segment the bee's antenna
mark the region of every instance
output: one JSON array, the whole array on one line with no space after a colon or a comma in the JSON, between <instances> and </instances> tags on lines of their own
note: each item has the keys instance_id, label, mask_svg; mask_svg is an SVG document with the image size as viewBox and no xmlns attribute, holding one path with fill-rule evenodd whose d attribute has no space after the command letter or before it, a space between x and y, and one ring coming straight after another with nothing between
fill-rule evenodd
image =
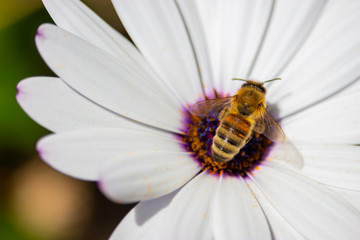
<instances>
[{"instance_id":1,"label":"bee's antenna","mask_svg":"<svg viewBox=\"0 0 360 240\"><path fill-rule=\"evenodd\" d=\"M262 84L266 83L278 80L281 80L281 78L275 78L273 79L262 82L264 83Z\"/></svg>"},{"instance_id":2,"label":"bee's antenna","mask_svg":"<svg viewBox=\"0 0 360 240\"><path fill-rule=\"evenodd\" d=\"M233 80L246 81L244 82L248 81L248 80L236 78L232 78L232 80Z\"/></svg>"}]
</instances>

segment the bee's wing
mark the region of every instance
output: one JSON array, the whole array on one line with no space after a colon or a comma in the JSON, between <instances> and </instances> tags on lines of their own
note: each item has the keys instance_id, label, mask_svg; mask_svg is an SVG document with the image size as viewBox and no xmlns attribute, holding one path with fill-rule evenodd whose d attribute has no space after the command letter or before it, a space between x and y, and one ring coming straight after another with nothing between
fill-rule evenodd
<instances>
[{"instance_id":1,"label":"bee's wing","mask_svg":"<svg viewBox=\"0 0 360 240\"><path fill-rule=\"evenodd\" d=\"M191 106L190 111L191 113L200 117L211 117L218 118L219 114L221 113L223 109L229 106L235 98L233 97L223 97L225 98L220 98L207 100L199 102Z\"/></svg>"},{"instance_id":2,"label":"bee's wing","mask_svg":"<svg viewBox=\"0 0 360 240\"><path fill-rule=\"evenodd\" d=\"M278 124L270 115L265 108L266 107L261 106L263 109L263 115L260 119L256 121L256 125L253 130L264 135L270 140L274 142L284 142L285 140L285 135L281 128Z\"/></svg>"},{"instance_id":3,"label":"bee's wing","mask_svg":"<svg viewBox=\"0 0 360 240\"><path fill-rule=\"evenodd\" d=\"M275 162L284 162L298 169L302 169L304 165L304 160L302 155L298 149L287 139L286 141L279 144L277 144L271 147L270 156L269 154L268 158Z\"/></svg>"}]
</instances>

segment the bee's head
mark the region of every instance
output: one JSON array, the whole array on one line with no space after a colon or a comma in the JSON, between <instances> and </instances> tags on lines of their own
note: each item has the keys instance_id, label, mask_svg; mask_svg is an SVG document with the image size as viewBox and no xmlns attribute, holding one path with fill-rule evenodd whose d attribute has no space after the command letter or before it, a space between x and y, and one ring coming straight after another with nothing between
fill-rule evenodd
<instances>
[{"instance_id":1,"label":"bee's head","mask_svg":"<svg viewBox=\"0 0 360 240\"><path fill-rule=\"evenodd\" d=\"M259 91L265 95L266 93L266 88L262 85L265 83L253 81L254 80L248 80L240 87L243 88L252 88L258 91Z\"/></svg>"},{"instance_id":2,"label":"bee's head","mask_svg":"<svg viewBox=\"0 0 360 240\"><path fill-rule=\"evenodd\" d=\"M236 78L231 79L233 80L237 80L246 82L240 87L243 88L252 88L257 90L265 95L266 93L266 88L263 86L265 82L266 83L277 80L281 80L281 78L276 78L262 82L258 82L253 80L248 80Z\"/></svg>"}]
</instances>

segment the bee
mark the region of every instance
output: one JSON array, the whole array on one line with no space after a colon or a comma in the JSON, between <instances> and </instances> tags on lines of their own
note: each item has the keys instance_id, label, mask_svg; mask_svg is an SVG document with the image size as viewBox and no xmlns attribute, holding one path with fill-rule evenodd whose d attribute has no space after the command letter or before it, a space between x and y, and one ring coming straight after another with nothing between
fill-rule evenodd
<instances>
[{"instance_id":1,"label":"bee","mask_svg":"<svg viewBox=\"0 0 360 240\"><path fill-rule=\"evenodd\" d=\"M261 133L273 142L285 142L285 136L281 128L266 110L267 107L265 99L266 91L264 83L281 79L277 78L262 82L234 78L233 80L238 80L245 81L234 96L207 100L196 103L190 109L191 113L200 117L212 117L218 119L220 122L215 134L211 148L211 155L214 160L220 162L227 162L232 160L246 144L251 139L253 132Z\"/></svg>"}]
</instances>

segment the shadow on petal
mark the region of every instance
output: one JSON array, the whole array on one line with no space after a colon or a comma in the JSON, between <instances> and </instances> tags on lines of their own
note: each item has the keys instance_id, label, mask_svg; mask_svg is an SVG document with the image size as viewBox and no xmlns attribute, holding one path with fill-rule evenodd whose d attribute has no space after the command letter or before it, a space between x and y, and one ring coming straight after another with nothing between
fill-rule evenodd
<instances>
[{"instance_id":1,"label":"shadow on petal","mask_svg":"<svg viewBox=\"0 0 360 240\"><path fill-rule=\"evenodd\" d=\"M153 217L157 215L160 211L166 208L170 203L174 197L178 192L180 189L176 190L171 193L162 197L146 201L140 202L137 208L134 209L136 222L139 226L144 224Z\"/></svg>"}]
</instances>

